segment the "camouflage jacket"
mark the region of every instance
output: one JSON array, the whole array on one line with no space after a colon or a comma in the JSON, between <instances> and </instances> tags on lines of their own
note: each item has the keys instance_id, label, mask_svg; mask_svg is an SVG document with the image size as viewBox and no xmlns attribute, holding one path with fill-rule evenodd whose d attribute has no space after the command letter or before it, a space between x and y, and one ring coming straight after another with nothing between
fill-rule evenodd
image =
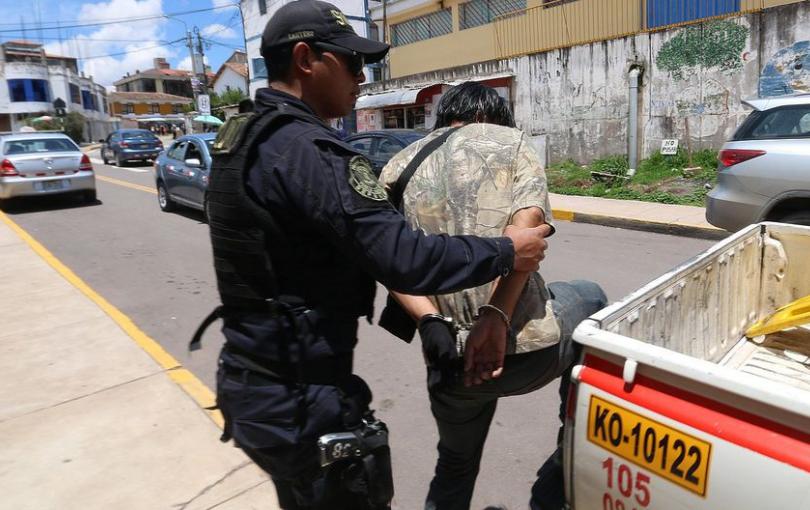
<instances>
[{"instance_id":1,"label":"camouflage jacket","mask_svg":"<svg viewBox=\"0 0 810 510\"><path fill-rule=\"evenodd\" d=\"M486 237L501 236L515 212L531 206L543 209L548 224L552 222L545 172L527 136L521 130L489 124L473 123L458 129L445 143L426 158L413 175L403 195L403 211L411 225L430 234L471 235ZM538 271L530 276L513 313L508 354L533 351L553 345L559 341L559 327L552 313L549 292L541 275ZM478 308L488 302L494 283L446 295L432 296L432 300L442 314L453 318L465 330L469 330ZM427 142L445 132L446 128L432 132L423 139L411 145L392 158L383 170L380 179L390 189L408 163Z\"/></svg>"}]
</instances>

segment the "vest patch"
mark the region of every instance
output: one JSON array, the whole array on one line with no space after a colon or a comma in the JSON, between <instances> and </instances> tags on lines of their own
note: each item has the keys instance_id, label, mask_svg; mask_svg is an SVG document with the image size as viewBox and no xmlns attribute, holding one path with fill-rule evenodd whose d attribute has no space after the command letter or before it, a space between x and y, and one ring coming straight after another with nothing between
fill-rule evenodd
<instances>
[{"instance_id":1,"label":"vest patch","mask_svg":"<svg viewBox=\"0 0 810 510\"><path fill-rule=\"evenodd\" d=\"M369 160L362 156L355 156L350 159L348 166L349 174L349 183L354 190L360 195L366 198L376 201L384 201L388 199L385 190L376 177L375 177Z\"/></svg>"}]
</instances>

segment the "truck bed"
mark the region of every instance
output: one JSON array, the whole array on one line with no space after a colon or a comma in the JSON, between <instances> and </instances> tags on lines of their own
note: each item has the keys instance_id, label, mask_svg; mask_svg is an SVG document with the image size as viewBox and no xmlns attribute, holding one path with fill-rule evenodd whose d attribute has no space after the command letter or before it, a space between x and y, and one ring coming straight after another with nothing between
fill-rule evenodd
<instances>
[{"instance_id":1,"label":"truck bed","mask_svg":"<svg viewBox=\"0 0 810 510\"><path fill-rule=\"evenodd\" d=\"M810 328L796 328L794 329L769 335L762 339L752 340L743 337L720 364L753 375L775 382L792 386L810 392Z\"/></svg>"}]
</instances>

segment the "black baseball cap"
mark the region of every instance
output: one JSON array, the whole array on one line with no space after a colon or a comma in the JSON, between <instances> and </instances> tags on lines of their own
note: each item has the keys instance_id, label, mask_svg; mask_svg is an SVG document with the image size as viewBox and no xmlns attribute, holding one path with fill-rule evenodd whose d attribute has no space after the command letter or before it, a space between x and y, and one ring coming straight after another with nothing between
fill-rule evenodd
<instances>
[{"instance_id":1,"label":"black baseball cap","mask_svg":"<svg viewBox=\"0 0 810 510\"><path fill-rule=\"evenodd\" d=\"M297 0L286 4L277 10L268 22L262 36L261 54L264 55L268 49L291 43L302 41L317 41L330 43L364 55L366 63L378 62L384 58L389 49L388 44L358 36L346 17L339 8L329 3L317 0Z\"/></svg>"}]
</instances>

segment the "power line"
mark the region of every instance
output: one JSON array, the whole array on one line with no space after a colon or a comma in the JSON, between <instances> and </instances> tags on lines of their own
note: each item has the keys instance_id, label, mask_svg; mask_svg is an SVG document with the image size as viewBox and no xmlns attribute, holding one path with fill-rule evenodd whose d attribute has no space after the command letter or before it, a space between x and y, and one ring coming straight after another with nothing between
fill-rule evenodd
<instances>
[{"instance_id":1,"label":"power line","mask_svg":"<svg viewBox=\"0 0 810 510\"><path fill-rule=\"evenodd\" d=\"M129 22L138 22L197 13L223 9L233 7L230 5L207 8L156 15L111 19L104 21L77 24L73 25L64 25L42 26L36 28L39 30L55 30L73 28L79 28L119 24ZM2 29L0 33L17 32L20 29ZM19 23L0 23L0 25L10 25L19 26ZM57 22L48 22L48 24L53 23Z\"/></svg>"},{"instance_id":2,"label":"power line","mask_svg":"<svg viewBox=\"0 0 810 510\"><path fill-rule=\"evenodd\" d=\"M101 58L105 58L124 55L148 50L173 45L179 43L177 42L185 41L185 37L176 40L161 44L139 48L137 49L119 52L107 54L90 56L86 57L77 57L81 60L88 60Z\"/></svg>"},{"instance_id":3,"label":"power line","mask_svg":"<svg viewBox=\"0 0 810 510\"><path fill-rule=\"evenodd\" d=\"M41 37L42 40L62 40L75 38L80 41L93 42L144 42L144 38L138 39L103 39L93 38L80 34L76 36L49 37L45 36ZM11 40L17 38L23 38L26 34L12 34L8 35L0 35L0 39L6 39ZM163 40L158 40L158 42L166 43L169 41Z\"/></svg>"}]
</instances>

